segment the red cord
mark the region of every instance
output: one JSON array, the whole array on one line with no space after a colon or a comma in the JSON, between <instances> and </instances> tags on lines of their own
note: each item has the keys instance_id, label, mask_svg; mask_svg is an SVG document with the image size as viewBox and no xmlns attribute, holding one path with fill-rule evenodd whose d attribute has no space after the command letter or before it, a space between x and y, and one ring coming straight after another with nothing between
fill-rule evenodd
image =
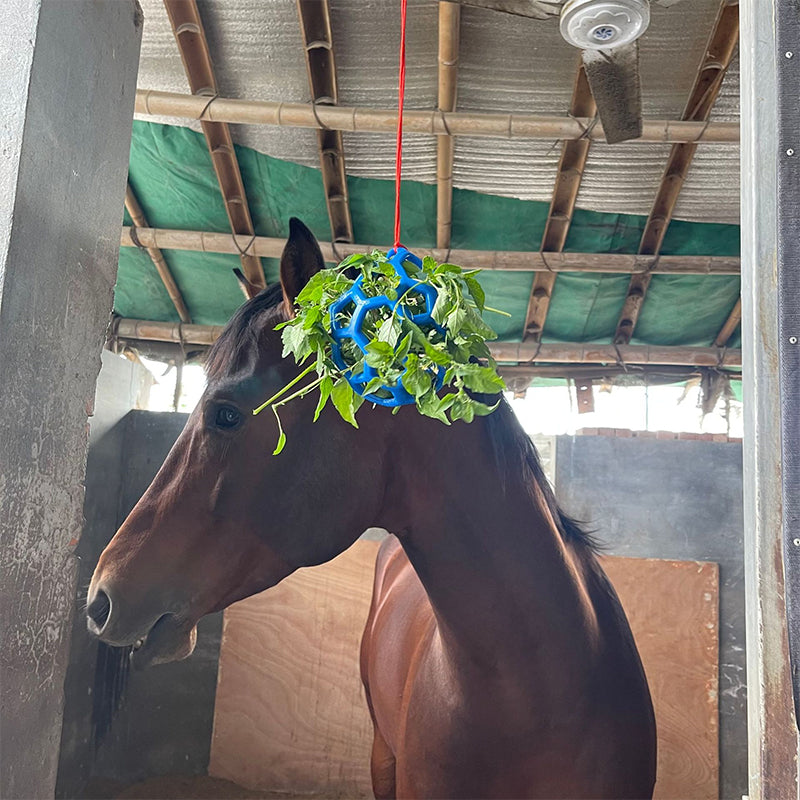
<instances>
[{"instance_id":1,"label":"red cord","mask_svg":"<svg viewBox=\"0 0 800 800\"><path fill-rule=\"evenodd\" d=\"M400 202L402 159L402 136L405 83L406 61L405 44L406 28L407 0L401 0L401 30L399 76L397 140L396 149L395 204L394 247L396 249L401 246L400 239Z\"/></svg>"}]
</instances>

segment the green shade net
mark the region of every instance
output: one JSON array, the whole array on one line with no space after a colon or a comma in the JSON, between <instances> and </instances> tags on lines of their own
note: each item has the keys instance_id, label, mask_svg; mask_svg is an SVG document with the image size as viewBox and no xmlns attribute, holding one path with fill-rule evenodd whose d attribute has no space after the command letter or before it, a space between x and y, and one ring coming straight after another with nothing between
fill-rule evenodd
<instances>
[{"instance_id":1,"label":"green shade net","mask_svg":"<svg viewBox=\"0 0 800 800\"><path fill-rule=\"evenodd\" d=\"M188 128L136 121L133 130L129 180L152 227L228 232L230 228L204 137ZM653 275L638 323L633 344L710 346L739 297L739 277ZM256 234L285 238L290 216L300 217L321 240L331 236L320 171L276 159L247 148L236 148ZM550 207L547 203L494 196L456 189L453 196L453 249L538 251ZM627 291L629 275L561 272L556 281L543 335L544 342L611 342ZM195 323L223 325L244 299L233 270L240 266L239 256L170 250L163 251ZM124 317L176 322L179 318L147 253L127 246L121 250L114 310ZM646 220L645 216L601 213L578 209L574 213L565 251L599 253L636 253ZM356 242L388 243L393 239L394 184L390 181L348 177L350 205ZM520 340L534 273L486 271L481 276L489 305L512 314L509 318L487 312L487 320L505 340ZM662 246L662 254L739 256L739 226L673 221ZM402 242L411 249L436 245L436 186L415 182L402 183ZM268 283L277 280L277 260L262 259ZM738 330L728 346L739 347Z\"/></svg>"}]
</instances>

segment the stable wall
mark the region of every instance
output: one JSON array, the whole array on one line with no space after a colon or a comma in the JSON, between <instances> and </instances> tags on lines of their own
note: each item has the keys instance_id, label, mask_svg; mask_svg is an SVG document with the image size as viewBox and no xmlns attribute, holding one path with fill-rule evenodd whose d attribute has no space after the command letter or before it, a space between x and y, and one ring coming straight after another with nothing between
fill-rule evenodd
<instances>
[{"instance_id":1,"label":"stable wall","mask_svg":"<svg viewBox=\"0 0 800 800\"><path fill-rule=\"evenodd\" d=\"M712 561L720 564L720 656L721 798L738 800L746 784L746 743L741 561L741 448L737 444L685 441L618 440L588 437L557 437L553 457L557 490L567 511L590 521L611 554L693 561ZM197 651L189 660L130 675L123 704L92 761L92 776L129 783L164 773L203 774L208 764L215 699L221 622L218 616L201 624ZM119 492L114 524L84 535L95 538L96 555L149 483L185 422L186 415L133 411L123 420L119 472ZM115 663L105 663L93 687L108 697L123 673ZM91 487L87 495L87 519L99 497ZM101 468L105 486L114 480L107 464ZM319 631L321 623L309 618L307 626ZM79 795L61 791L62 797Z\"/></svg>"},{"instance_id":2,"label":"stable wall","mask_svg":"<svg viewBox=\"0 0 800 800\"><path fill-rule=\"evenodd\" d=\"M86 524L80 540L80 588L75 601L75 619L65 691L65 715L56 797L112 796L121 787L154 776L166 774L205 774L208 763L222 619L220 613L201 620L196 651L188 661L160 666L141 672L128 670L127 651L108 647L88 635L83 614L86 590L99 555L152 480L185 423L188 415L132 410L136 393L131 391L131 363L105 352L87 465L85 516Z\"/></svg>"},{"instance_id":3,"label":"stable wall","mask_svg":"<svg viewBox=\"0 0 800 800\"><path fill-rule=\"evenodd\" d=\"M604 436L559 436L556 443L555 484L558 498L567 512L595 528L608 553L623 556L712 561L720 565L720 797L735 800L748 793L742 495L742 447L740 443L687 440L672 441Z\"/></svg>"}]
</instances>

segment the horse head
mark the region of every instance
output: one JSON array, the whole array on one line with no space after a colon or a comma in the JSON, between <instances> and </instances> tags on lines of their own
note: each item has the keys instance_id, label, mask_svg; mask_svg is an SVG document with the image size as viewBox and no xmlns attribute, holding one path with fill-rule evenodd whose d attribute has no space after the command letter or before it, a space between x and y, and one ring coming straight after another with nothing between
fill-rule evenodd
<instances>
[{"instance_id":1,"label":"horse head","mask_svg":"<svg viewBox=\"0 0 800 800\"><path fill-rule=\"evenodd\" d=\"M388 416L364 407L359 419L361 430L357 432L329 406L312 425L315 398L304 397L282 408L281 420L289 441L279 458L270 456L278 435L275 417L268 412L254 416L252 410L300 373L292 358L282 358L281 334L274 327L293 313L293 300L310 277L324 265L316 239L301 222L292 219L290 236L280 261L281 284L267 289L244 305L230 321L206 360L207 388L153 482L100 556L89 590L87 611L89 631L111 646L139 645L133 661L141 665L188 657L194 647L198 619L275 584L298 568L323 563L347 548L363 530L380 522L385 482Z\"/></svg>"}]
</instances>

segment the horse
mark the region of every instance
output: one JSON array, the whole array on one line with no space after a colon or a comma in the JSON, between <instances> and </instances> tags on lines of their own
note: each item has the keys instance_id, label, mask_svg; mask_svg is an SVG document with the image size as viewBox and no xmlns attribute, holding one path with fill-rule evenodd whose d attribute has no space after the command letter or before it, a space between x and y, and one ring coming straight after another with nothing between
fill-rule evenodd
<instances>
[{"instance_id":1,"label":"horse","mask_svg":"<svg viewBox=\"0 0 800 800\"><path fill-rule=\"evenodd\" d=\"M270 456L278 431L272 414L253 415L251 410L299 374L299 367L283 355L276 325L293 315L293 299L324 262L315 237L294 218L280 264L280 283L263 291L237 310L206 358L207 388L154 480L101 555L89 589L87 619L90 631L109 645L132 646L135 667L185 658L193 651L199 618L275 585L298 568L325 563L346 549L369 526L392 531L377 555L373 596L360 651L361 672L374 730L371 769L375 798L651 798L655 782L656 730L648 684L624 611L597 559L591 535L560 510L530 440L501 396L493 414L448 427L405 406L395 415L364 403L355 429L328 406L313 425L314 400L306 396L283 407L281 416L288 443L280 456Z\"/></svg>"}]
</instances>

